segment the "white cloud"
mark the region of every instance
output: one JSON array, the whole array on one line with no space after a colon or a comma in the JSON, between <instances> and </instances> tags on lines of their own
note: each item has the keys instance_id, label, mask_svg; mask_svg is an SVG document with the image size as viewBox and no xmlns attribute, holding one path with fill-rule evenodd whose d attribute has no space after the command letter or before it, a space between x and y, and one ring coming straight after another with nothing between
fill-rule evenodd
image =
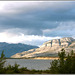
<instances>
[{"instance_id":1,"label":"white cloud","mask_svg":"<svg viewBox=\"0 0 75 75\"><path fill-rule=\"evenodd\" d=\"M38 45L39 46L43 44L44 42L52 39L57 39L61 37L51 37L41 36L35 35L37 36L31 35L25 35L22 33L20 33L20 35L11 34L9 33L3 32L1 33L0 34L0 42L14 43L22 43L34 45Z\"/></svg>"}]
</instances>

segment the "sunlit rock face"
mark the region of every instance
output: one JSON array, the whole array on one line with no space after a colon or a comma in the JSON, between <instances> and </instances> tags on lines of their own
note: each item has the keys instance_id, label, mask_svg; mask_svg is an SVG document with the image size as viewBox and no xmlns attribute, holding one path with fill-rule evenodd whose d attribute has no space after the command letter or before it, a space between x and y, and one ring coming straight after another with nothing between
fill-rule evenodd
<instances>
[{"instance_id":1,"label":"sunlit rock face","mask_svg":"<svg viewBox=\"0 0 75 75\"><path fill-rule=\"evenodd\" d=\"M72 38L67 37L69 38L64 38L51 40L44 43L41 47L47 47L45 46L50 47L60 46L65 47L69 46L69 44L73 41L75 40Z\"/></svg>"},{"instance_id":2,"label":"sunlit rock face","mask_svg":"<svg viewBox=\"0 0 75 75\"><path fill-rule=\"evenodd\" d=\"M72 41L73 43L74 39L72 38L62 38L61 40L60 38L61 46L66 47L70 45Z\"/></svg>"},{"instance_id":3,"label":"sunlit rock face","mask_svg":"<svg viewBox=\"0 0 75 75\"><path fill-rule=\"evenodd\" d=\"M74 48L75 44L75 39L74 39L70 37L64 37L66 38L56 39L50 40L44 43L42 43L44 44L39 47L41 48L32 49L27 51L21 52L23 53L18 53L10 57L13 58L22 58L27 57L25 58L32 57L36 57L39 56L37 57L44 56L50 56L52 54L57 54L59 50L60 51L63 47L64 48L66 52L71 52L69 51L74 50L75 52L75 46Z\"/></svg>"},{"instance_id":4,"label":"sunlit rock face","mask_svg":"<svg viewBox=\"0 0 75 75\"><path fill-rule=\"evenodd\" d=\"M55 39L57 40L52 40L52 47L61 45L59 43L59 39Z\"/></svg>"}]
</instances>

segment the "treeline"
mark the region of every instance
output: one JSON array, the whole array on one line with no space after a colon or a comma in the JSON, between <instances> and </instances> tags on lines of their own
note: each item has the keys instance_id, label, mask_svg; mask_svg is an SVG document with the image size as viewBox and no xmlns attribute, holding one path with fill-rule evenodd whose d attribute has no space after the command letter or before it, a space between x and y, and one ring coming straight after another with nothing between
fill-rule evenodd
<instances>
[{"instance_id":1,"label":"treeline","mask_svg":"<svg viewBox=\"0 0 75 75\"><path fill-rule=\"evenodd\" d=\"M51 67L49 69L45 70L36 70L34 69L30 70L26 68L28 67L24 67L20 68L18 67L21 66L16 63L15 62L14 66L9 65L6 67L4 67L4 65L6 61L6 59L3 51L2 51L0 59L0 74L75 74L75 52L74 54L73 50L69 53L66 55L65 51L63 48L60 53L59 51L58 53L59 59L58 60L54 60L50 63ZM39 65L38 64L38 66L39 66Z\"/></svg>"}]
</instances>

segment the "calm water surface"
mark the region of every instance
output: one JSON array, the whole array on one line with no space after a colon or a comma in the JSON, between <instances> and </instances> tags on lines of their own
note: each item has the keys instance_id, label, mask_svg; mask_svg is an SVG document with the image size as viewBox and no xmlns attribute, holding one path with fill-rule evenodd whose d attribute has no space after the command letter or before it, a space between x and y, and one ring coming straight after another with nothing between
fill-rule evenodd
<instances>
[{"instance_id":1,"label":"calm water surface","mask_svg":"<svg viewBox=\"0 0 75 75\"><path fill-rule=\"evenodd\" d=\"M10 65L14 65L16 63L20 65L19 68L22 67L27 67L29 69L44 70L45 70L49 68L50 66L50 62L53 60L40 60L36 59L38 60L34 59L6 59L5 67L6 65L7 67L10 63Z\"/></svg>"}]
</instances>

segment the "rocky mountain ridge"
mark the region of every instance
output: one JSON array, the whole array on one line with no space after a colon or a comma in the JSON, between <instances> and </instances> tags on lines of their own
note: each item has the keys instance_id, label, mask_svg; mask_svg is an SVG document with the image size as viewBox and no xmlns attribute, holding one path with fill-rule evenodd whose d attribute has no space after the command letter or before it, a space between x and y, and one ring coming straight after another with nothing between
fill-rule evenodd
<instances>
[{"instance_id":1,"label":"rocky mountain ridge","mask_svg":"<svg viewBox=\"0 0 75 75\"><path fill-rule=\"evenodd\" d=\"M36 57L41 57L45 56L43 57L50 56L57 56L58 51L60 51L63 47L65 49L66 53L71 52L69 51L74 50L75 52L75 39L74 39L70 37L66 37L59 39L55 39L47 41L48 42L42 43L44 44L40 46L40 48L33 49L19 53L18 53L10 57L13 58L23 58Z\"/></svg>"},{"instance_id":2,"label":"rocky mountain ridge","mask_svg":"<svg viewBox=\"0 0 75 75\"><path fill-rule=\"evenodd\" d=\"M51 40L44 43L43 44L41 47L50 47L59 46L66 47L70 45L71 43L71 42L75 41L75 39L74 39L70 37L66 37L64 38Z\"/></svg>"}]
</instances>

